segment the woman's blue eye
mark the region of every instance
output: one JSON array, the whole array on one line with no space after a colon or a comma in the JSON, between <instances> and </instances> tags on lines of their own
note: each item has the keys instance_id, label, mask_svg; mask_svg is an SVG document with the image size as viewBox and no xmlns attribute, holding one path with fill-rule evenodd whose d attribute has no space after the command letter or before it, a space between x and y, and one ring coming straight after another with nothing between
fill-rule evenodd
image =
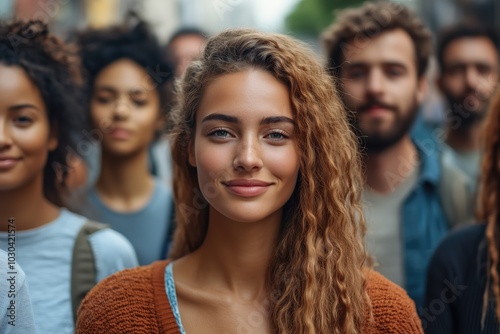
<instances>
[{"instance_id":1,"label":"woman's blue eye","mask_svg":"<svg viewBox=\"0 0 500 334\"><path fill-rule=\"evenodd\" d=\"M284 138L283 134L279 133L271 133L270 136L270 138L275 139L280 139Z\"/></svg>"},{"instance_id":2,"label":"woman's blue eye","mask_svg":"<svg viewBox=\"0 0 500 334\"><path fill-rule=\"evenodd\" d=\"M275 132L271 132L268 136L270 139L277 140L286 139L287 137L284 133L277 131L273 131Z\"/></svg>"},{"instance_id":3,"label":"woman's blue eye","mask_svg":"<svg viewBox=\"0 0 500 334\"><path fill-rule=\"evenodd\" d=\"M213 131L210 135L211 135L215 137L222 137L222 138L230 136L229 135L229 133L225 130L217 130Z\"/></svg>"}]
</instances>

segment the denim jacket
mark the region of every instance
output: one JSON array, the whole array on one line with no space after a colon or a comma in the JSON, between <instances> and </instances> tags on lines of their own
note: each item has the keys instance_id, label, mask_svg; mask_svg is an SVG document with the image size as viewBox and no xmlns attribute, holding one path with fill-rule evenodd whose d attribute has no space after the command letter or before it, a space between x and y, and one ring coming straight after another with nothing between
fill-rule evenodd
<instances>
[{"instance_id":1,"label":"denim jacket","mask_svg":"<svg viewBox=\"0 0 500 334\"><path fill-rule=\"evenodd\" d=\"M450 226L444 211L439 194L439 185L442 169L439 160L439 150L427 150L415 140L415 143L419 155L420 171L417 183L404 202L402 210L402 226L404 258L405 288L411 298L415 301L417 308L422 305L424 297L427 268L432 254L438 244L449 230Z\"/></svg>"}]
</instances>

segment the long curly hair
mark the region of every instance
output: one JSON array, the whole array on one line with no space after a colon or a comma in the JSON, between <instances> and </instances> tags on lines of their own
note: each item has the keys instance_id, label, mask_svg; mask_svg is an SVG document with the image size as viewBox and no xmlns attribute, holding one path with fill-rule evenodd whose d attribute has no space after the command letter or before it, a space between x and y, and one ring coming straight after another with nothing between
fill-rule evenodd
<instances>
[{"instance_id":1,"label":"long curly hair","mask_svg":"<svg viewBox=\"0 0 500 334\"><path fill-rule=\"evenodd\" d=\"M235 29L224 32L209 40L201 60L190 65L178 88L178 104L173 113L172 152L174 163L174 186L177 225L171 257L176 259L196 250L203 242L207 232L208 220L208 204L201 194L196 171L188 162L188 147L193 144L196 113L208 85L219 76L251 69L258 69L268 72L288 87L296 125L295 129L300 157L299 177L295 190L285 206L274 256L268 267L268 288L270 292L270 311L274 332L283 333L359 333L369 304L363 273L366 256L363 244L365 225L360 203L362 184L359 155L355 138L349 128L344 109L338 97L331 78L307 47L287 36Z\"/></svg>"},{"instance_id":2,"label":"long curly hair","mask_svg":"<svg viewBox=\"0 0 500 334\"><path fill-rule=\"evenodd\" d=\"M500 237L499 231L500 218L499 214L500 202L499 190L500 188L500 90L498 90L492 100L485 123L484 134L484 154L482 162L479 207L477 217L479 221L486 223L486 237L488 245L488 278L484 294L482 320L483 324L485 318L488 305L490 289L492 290L495 302L495 311L497 319L500 321L500 278L498 270Z\"/></svg>"},{"instance_id":3,"label":"long curly hair","mask_svg":"<svg viewBox=\"0 0 500 334\"><path fill-rule=\"evenodd\" d=\"M17 66L21 67L38 88L45 104L51 128L57 127L58 146L54 151L48 152L48 156L44 171L43 189L45 197L53 203L59 206L63 206L63 198L68 189L65 182L68 170L68 160L70 156L81 156L78 145L83 139L82 134L86 124L88 124L84 109L82 107L84 99L81 91L82 87L81 66L77 49L74 45L65 43L61 39L50 33L47 24L39 20L14 20L0 23L0 64L8 66Z\"/></svg>"}]
</instances>

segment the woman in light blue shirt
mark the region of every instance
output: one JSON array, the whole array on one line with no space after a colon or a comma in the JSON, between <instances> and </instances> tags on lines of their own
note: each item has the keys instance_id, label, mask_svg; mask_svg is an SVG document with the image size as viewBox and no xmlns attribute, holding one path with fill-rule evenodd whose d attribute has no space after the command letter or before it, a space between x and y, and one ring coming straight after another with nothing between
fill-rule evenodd
<instances>
[{"instance_id":1,"label":"woman in light blue shirt","mask_svg":"<svg viewBox=\"0 0 500 334\"><path fill-rule=\"evenodd\" d=\"M95 185L82 196L82 201L76 204L77 210L85 215L107 224L127 237L134 247L141 265L147 264L166 258L172 226L170 222L172 213L173 196L170 185L154 176L149 168L150 148L161 136L166 123L166 115L169 105L168 89L172 75L171 67L163 59L162 49L144 21L132 25L127 21L121 25L102 30L89 30L81 32L77 37L86 74L89 105L89 113L92 123L92 137L99 142L101 154L100 175Z\"/></svg>"},{"instance_id":2,"label":"woman in light blue shirt","mask_svg":"<svg viewBox=\"0 0 500 334\"><path fill-rule=\"evenodd\" d=\"M15 253L17 262L23 267L30 290L35 325L38 333L71 333L74 329L74 318L79 301L72 292L72 281L78 282L82 275L72 272L74 267L73 254L77 238L87 221L85 217L75 214L62 207L67 188L65 184L70 156L78 155L82 142L77 140L84 129L84 118L79 97L81 76L79 62L72 47L49 33L47 24L36 20L26 22L18 21L0 24L0 249ZM90 275L89 286L117 271L138 265L132 246L125 238L109 228L100 228L97 232L86 235L81 239L88 245L88 259L96 275Z\"/></svg>"}]
</instances>

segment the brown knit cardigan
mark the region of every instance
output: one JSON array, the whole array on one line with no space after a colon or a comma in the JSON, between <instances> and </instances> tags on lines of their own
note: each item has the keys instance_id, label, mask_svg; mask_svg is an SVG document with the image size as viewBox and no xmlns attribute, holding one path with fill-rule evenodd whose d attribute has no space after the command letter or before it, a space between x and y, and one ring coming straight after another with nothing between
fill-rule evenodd
<instances>
[{"instance_id":1,"label":"brown knit cardigan","mask_svg":"<svg viewBox=\"0 0 500 334\"><path fill-rule=\"evenodd\" d=\"M180 334L166 292L164 276L166 266L169 260L156 262L150 265L124 270L105 279L92 289L82 303L78 313L76 333L83 334L89 333L124 334L128 333L139 334ZM423 333L420 321L416 313L414 304L403 290L374 271L367 271L367 291L372 303L373 321L371 321L368 312L363 332L367 334L403 334Z\"/></svg>"}]
</instances>

